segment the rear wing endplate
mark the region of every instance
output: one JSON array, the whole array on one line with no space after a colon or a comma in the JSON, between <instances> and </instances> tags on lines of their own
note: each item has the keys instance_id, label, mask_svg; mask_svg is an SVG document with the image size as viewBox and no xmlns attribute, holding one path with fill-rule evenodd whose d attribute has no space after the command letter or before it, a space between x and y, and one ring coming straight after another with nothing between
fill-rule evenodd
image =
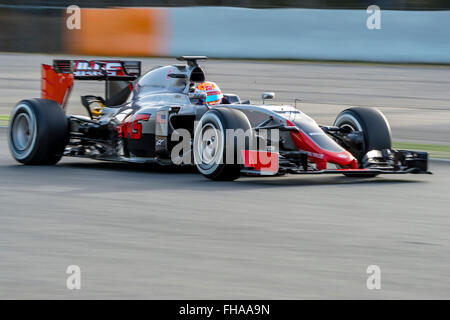
<instances>
[{"instance_id":1,"label":"rear wing endplate","mask_svg":"<svg viewBox=\"0 0 450 320\"><path fill-rule=\"evenodd\" d=\"M105 90L105 98L107 106L120 104L128 96L132 89L131 82L138 78L141 74L141 61L105 60L53 60L53 66L42 64L41 93L42 98L56 101L65 109L72 88L74 80L101 80L106 81Z\"/></svg>"}]
</instances>

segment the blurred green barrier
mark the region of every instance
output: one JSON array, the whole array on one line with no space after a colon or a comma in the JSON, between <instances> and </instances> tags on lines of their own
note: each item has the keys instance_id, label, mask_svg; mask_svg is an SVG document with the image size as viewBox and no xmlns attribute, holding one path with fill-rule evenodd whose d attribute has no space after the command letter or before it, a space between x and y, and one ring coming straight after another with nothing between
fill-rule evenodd
<instances>
[{"instance_id":1,"label":"blurred green barrier","mask_svg":"<svg viewBox=\"0 0 450 320\"><path fill-rule=\"evenodd\" d=\"M7 126L9 121L9 115L0 115L0 126Z\"/></svg>"},{"instance_id":2,"label":"blurred green barrier","mask_svg":"<svg viewBox=\"0 0 450 320\"><path fill-rule=\"evenodd\" d=\"M396 149L400 149L415 150L424 151L428 152L431 158L450 159L450 146L445 145L431 144L408 143L406 142L393 142L393 148Z\"/></svg>"}]
</instances>

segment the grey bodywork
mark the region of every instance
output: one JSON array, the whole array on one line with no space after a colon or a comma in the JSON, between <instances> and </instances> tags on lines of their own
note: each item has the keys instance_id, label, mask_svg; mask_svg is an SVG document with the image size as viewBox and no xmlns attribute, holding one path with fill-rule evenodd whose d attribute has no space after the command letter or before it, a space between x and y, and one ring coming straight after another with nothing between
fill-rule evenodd
<instances>
[{"instance_id":1,"label":"grey bodywork","mask_svg":"<svg viewBox=\"0 0 450 320\"><path fill-rule=\"evenodd\" d=\"M241 103L239 97L231 94L223 95L233 101L226 104L211 106L194 103L190 97L195 84L206 80L205 74L195 61L188 61L186 65L174 65L154 68L135 81L132 91L126 102L118 106L104 108L98 122L102 127L107 127L111 138L107 145L103 147L104 151L94 147L89 154L76 152L69 146L65 154L107 160L116 160L130 162L158 162L166 164L171 164L170 151L173 145L170 139L172 133L179 128L188 129L193 137L194 131L194 125L209 109L225 107L241 110L248 118L252 127L256 127L262 123L273 126L280 125L286 125L286 120L305 125L317 135L321 135L338 149L342 148L325 134L312 119L292 106L262 105L254 105L247 103ZM117 137L117 128L123 126L124 123L133 124L137 122L141 129L142 137L138 140L127 137ZM290 150L296 150L288 136L289 132L284 132L285 138L283 148ZM148 116L147 121L138 119ZM79 148L78 143L75 148Z\"/></svg>"}]
</instances>

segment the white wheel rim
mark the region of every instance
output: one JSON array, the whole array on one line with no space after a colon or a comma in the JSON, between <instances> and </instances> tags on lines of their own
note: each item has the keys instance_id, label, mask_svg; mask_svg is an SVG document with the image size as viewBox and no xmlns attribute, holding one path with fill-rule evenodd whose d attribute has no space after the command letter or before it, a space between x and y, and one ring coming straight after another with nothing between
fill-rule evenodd
<instances>
[{"instance_id":1,"label":"white wheel rim","mask_svg":"<svg viewBox=\"0 0 450 320\"><path fill-rule=\"evenodd\" d=\"M218 141L219 137L217 129L212 125L208 123L202 127L202 131L201 139L199 139L199 148L200 154L202 158L202 163L209 165L214 163L217 153L218 145Z\"/></svg>"},{"instance_id":2,"label":"white wheel rim","mask_svg":"<svg viewBox=\"0 0 450 320\"><path fill-rule=\"evenodd\" d=\"M23 103L15 107L11 117L12 121L9 126L8 133L8 140L11 152L15 159L20 160L25 159L33 151L36 141L37 134L36 119L33 111L27 104Z\"/></svg>"},{"instance_id":3,"label":"white wheel rim","mask_svg":"<svg viewBox=\"0 0 450 320\"><path fill-rule=\"evenodd\" d=\"M360 123L359 122L355 117L349 114L345 114L335 120L335 125L341 127L347 127L351 129L353 131L363 131L363 130ZM341 123L345 123L343 124L341 126Z\"/></svg>"},{"instance_id":4,"label":"white wheel rim","mask_svg":"<svg viewBox=\"0 0 450 320\"><path fill-rule=\"evenodd\" d=\"M15 148L19 151L23 151L27 149L31 143L33 139L34 130L34 126L29 116L25 113L20 113L14 120L12 128L12 138Z\"/></svg>"},{"instance_id":5,"label":"white wheel rim","mask_svg":"<svg viewBox=\"0 0 450 320\"><path fill-rule=\"evenodd\" d=\"M351 130L349 131L359 131L351 125L349 124L345 124L339 127L343 128L347 128Z\"/></svg>"},{"instance_id":6,"label":"white wheel rim","mask_svg":"<svg viewBox=\"0 0 450 320\"><path fill-rule=\"evenodd\" d=\"M224 132L220 118L216 115L207 113L199 122L196 127L194 138L194 160L197 167L200 172L205 175L213 173L223 161L224 149Z\"/></svg>"}]
</instances>

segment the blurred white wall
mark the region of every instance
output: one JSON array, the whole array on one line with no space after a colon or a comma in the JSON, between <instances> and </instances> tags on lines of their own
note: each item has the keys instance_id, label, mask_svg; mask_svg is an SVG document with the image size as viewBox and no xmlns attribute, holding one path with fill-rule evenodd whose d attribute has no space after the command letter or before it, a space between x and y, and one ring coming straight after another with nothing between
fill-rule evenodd
<instances>
[{"instance_id":1,"label":"blurred white wall","mask_svg":"<svg viewBox=\"0 0 450 320\"><path fill-rule=\"evenodd\" d=\"M174 56L193 54L207 55L212 57L243 58L315 59L324 60L350 60L396 62L450 63L450 11L381 11L381 29L369 30L365 24L369 14L364 10L277 9L252 9L221 7L192 7L190 8L170 8L171 26L169 44L169 55Z\"/></svg>"}]
</instances>

